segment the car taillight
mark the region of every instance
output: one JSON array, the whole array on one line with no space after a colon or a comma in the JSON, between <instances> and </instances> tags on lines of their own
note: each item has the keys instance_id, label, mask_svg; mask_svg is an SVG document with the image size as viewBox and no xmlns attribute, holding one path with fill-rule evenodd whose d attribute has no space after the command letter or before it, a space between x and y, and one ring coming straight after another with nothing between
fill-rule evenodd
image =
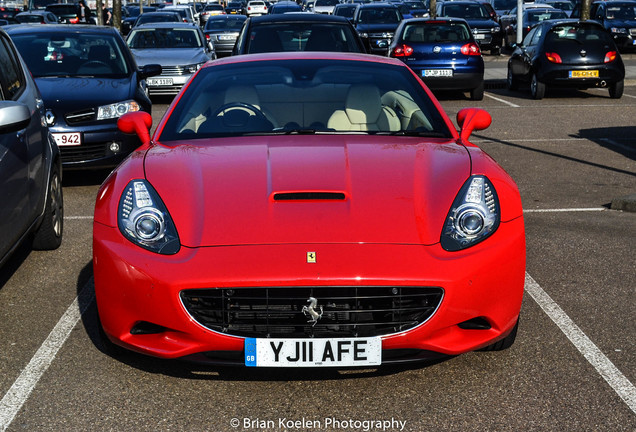
<instances>
[{"instance_id":1,"label":"car taillight","mask_svg":"<svg viewBox=\"0 0 636 432\"><path fill-rule=\"evenodd\" d=\"M207 41L211 41L209 40L211 39L209 34L206 34L205 36Z\"/></svg>"},{"instance_id":2,"label":"car taillight","mask_svg":"<svg viewBox=\"0 0 636 432\"><path fill-rule=\"evenodd\" d=\"M266 7L265 5L264 10L267 10L267 6Z\"/></svg>"},{"instance_id":3,"label":"car taillight","mask_svg":"<svg viewBox=\"0 0 636 432\"><path fill-rule=\"evenodd\" d=\"M466 44L461 47L461 53L465 55L481 55L481 52L479 46L475 43L470 43Z\"/></svg>"},{"instance_id":4,"label":"car taillight","mask_svg":"<svg viewBox=\"0 0 636 432\"><path fill-rule=\"evenodd\" d=\"M549 61L555 63L562 63L562 60L558 53L551 52L546 52L546 56Z\"/></svg>"},{"instance_id":5,"label":"car taillight","mask_svg":"<svg viewBox=\"0 0 636 432\"><path fill-rule=\"evenodd\" d=\"M72 24L77 24L79 22L79 18L72 18L68 20L70 21L69 22Z\"/></svg>"},{"instance_id":6,"label":"car taillight","mask_svg":"<svg viewBox=\"0 0 636 432\"><path fill-rule=\"evenodd\" d=\"M407 57L413 54L414 51L413 48L405 44L400 45L402 46L396 46L393 50L391 56L396 57Z\"/></svg>"},{"instance_id":7,"label":"car taillight","mask_svg":"<svg viewBox=\"0 0 636 432\"><path fill-rule=\"evenodd\" d=\"M604 59L604 63L607 63L611 62L615 60L617 56L617 52L615 51L609 51L611 52L607 52Z\"/></svg>"}]
</instances>

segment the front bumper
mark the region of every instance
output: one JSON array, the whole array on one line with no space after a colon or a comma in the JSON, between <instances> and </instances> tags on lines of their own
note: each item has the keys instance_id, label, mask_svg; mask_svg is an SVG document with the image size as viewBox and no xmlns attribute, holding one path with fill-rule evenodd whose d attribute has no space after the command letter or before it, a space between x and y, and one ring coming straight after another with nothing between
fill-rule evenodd
<instances>
[{"instance_id":1,"label":"front bumper","mask_svg":"<svg viewBox=\"0 0 636 432\"><path fill-rule=\"evenodd\" d=\"M440 246L365 244L260 245L227 247L183 248L174 256L164 256L149 252L124 239L117 228L94 222L94 279L99 314L105 333L116 344L141 353L162 358L182 358L221 363L239 363L244 349L244 338L210 330L199 324L187 312L179 296L183 290L254 287L343 286L436 286L444 289L444 297L434 314L425 323L406 331L382 336L383 356L387 362L429 358L440 355L456 355L487 346L506 336L516 324L521 306L525 273L525 243L522 217L500 225L499 230L487 240L464 251L453 253L444 252ZM487 321L491 328L478 330L460 329L459 324L477 318ZM159 330L148 334L132 334L131 330L141 325ZM316 263L309 264L305 261L308 250L317 253Z\"/></svg>"},{"instance_id":2,"label":"front bumper","mask_svg":"<svg viewBox=\"0 0 636 432\"><path fill-rule=\"evenodd\" d=\"M72 146L59 145L63 169L88 169L111 168L116 166L141 144L137 136L124 134L117 128L116 123L110 123L103 125L74 127L64 126L56 126L50 127L50 133L67 133L80 132L82 145Z\"/></svg>"},{"instance_id":3,"label":"front bumper","mask_svg":"<svg viewBox=\"0 0 636 432\"><path fill-rule=\"evenodd\" d=\"M190 73L182 72L180 67L178 73L163 74L147 79L147 87L150 95L176 95L190 78L194 73ZM151 84L155 82L166 82L163 80L170 80L169 84L162 83L158 84Z\"/></svg>"}]
</instances>

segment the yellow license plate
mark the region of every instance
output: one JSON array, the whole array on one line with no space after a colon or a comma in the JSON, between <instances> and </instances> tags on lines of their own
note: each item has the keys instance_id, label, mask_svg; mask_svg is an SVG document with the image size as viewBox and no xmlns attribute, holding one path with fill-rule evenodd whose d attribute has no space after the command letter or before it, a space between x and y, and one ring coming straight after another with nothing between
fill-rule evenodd
<instances>
[{"instance_id":1,"label":"yellow license plate","mask_svg":"<svg viewBox=\"0 0 636 432\"><path fill-rule=\"evenodd\" d=\"M570 71L569 73L569 77L572 78L595 78L599 77L599 71L597 70L589 70L587 71Z\"/></svg>"}]
</instances>

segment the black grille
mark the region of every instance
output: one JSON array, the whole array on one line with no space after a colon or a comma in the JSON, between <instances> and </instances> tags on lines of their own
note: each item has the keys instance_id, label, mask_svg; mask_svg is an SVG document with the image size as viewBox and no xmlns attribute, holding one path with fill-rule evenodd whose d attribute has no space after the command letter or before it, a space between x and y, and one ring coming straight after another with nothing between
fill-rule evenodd
<instances>
[{"instance_id":1,"label":"black grille","mask_svg":"<svg viewBox=\"0 0 636 432\"><path fill-rule=\"evenodd\" d=\"M76 146L64 146L60 148L60 151L62 162L79 162L100 159L106 157L107 153L107 147L106 143L98 143L100 144L95 144Z\"/></svg>"},{"instance_id":2,"label":"black grille","mask_svg":"<svg viewBox=\"0 0 636 432\"><path fill-rule=\"evenodd\" d=\"M67 113L64 117L68 125L69 124L73 124L90 121L94 120L96 117L95 109L89 109L71 113Z\"/></svg>"},{"instance_id":3,"label":"black grille","mask_svg":"<svg viewBox=\"0 0 636 432\"><path fill-rule=\"evenodd\" d=\"M181 292L181 299L187 311L200 324L209 329L231 335L249 337L361 337L379 336L408 330L424 322L434 313L444 295L441 287L390 287L296 287L213 289L201 289L185 290ZM319 313L322 307L322 317L313 325L310 321L310 312L303 307L311 306L310 296L318 300L314 309Z\"/></svg>"}]
</instances>

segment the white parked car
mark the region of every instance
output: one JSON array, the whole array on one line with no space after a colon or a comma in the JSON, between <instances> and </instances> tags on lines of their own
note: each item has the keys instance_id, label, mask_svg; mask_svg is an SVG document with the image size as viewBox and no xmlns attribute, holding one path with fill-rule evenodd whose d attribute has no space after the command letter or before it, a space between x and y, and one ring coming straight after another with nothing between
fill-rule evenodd
<instances>
[{"instance_id":1,"label":"white parked car","mask_svg":"<svg viewBox=\"0 0 636 432\"><path fill-rule=\"evenodd\" d=\"M268 13L267 6L265 2L261 0L253 0L248 2L247 7L247 16L264 15Z\"/></svg>"}]
</instances>

